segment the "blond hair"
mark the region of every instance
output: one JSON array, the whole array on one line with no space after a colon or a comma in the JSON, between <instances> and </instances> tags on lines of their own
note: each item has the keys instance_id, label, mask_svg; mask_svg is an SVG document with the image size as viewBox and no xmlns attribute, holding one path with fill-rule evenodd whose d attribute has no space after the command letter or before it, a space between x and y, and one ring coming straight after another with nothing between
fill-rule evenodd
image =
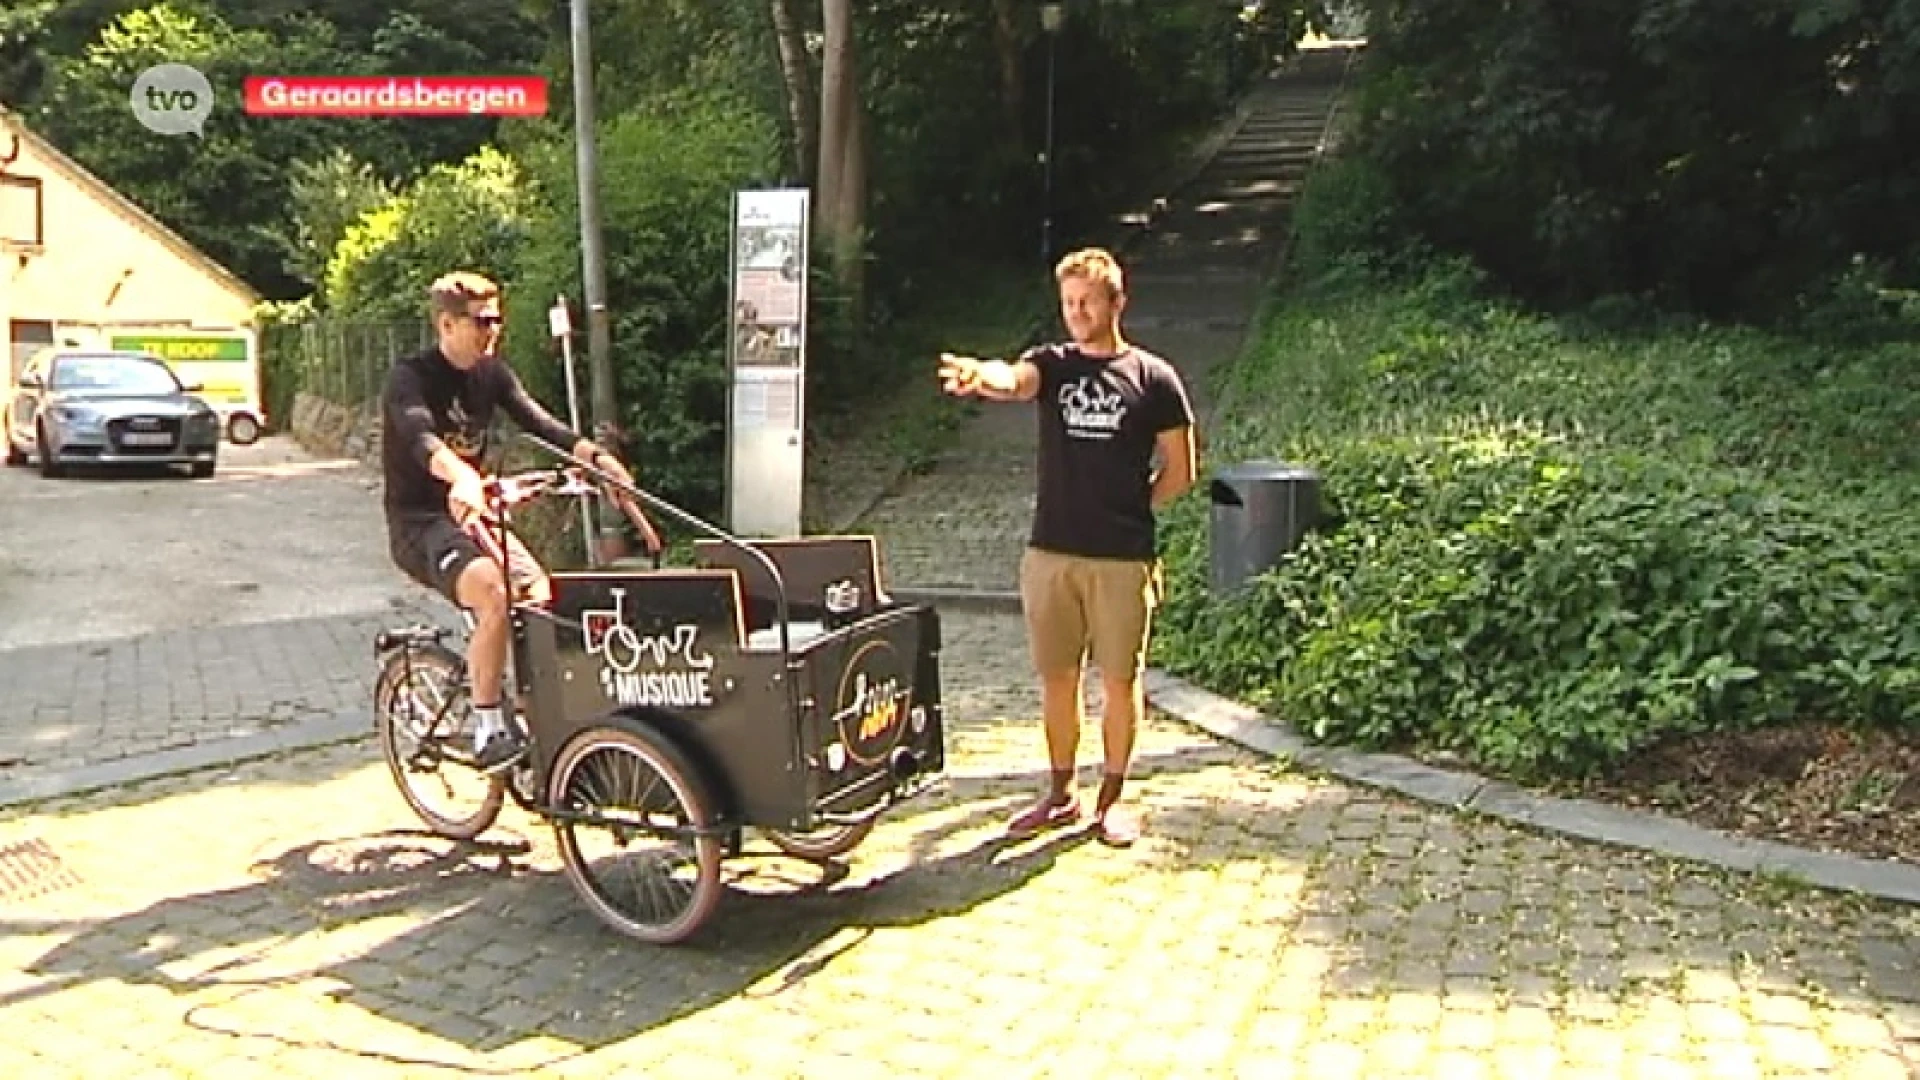
<instances>
[{"instance_id":1,"label":"blond hair","mask_svg":"<svg viewBox=\"0 0 1920 1080\"><path fill-rule=\"evenodd\" d=\"M1058 262L1055 271L1056 282L1062 282L1070 277L1081 277L1105 285L1110 298L1116 299L1124 294L1124 275L1116 258L1106 248L1090 247L1069 253Z\"/></svg>"},{"instance_id":2,"label":"blond hair","mask_svg":"<svg viewBox=\"0 0 1920 1080\"><path fill-rule=\"evenodd\" d=\"M442 313L459 316L467 315L474 301L485 301L497 297L500 292L499 286L487 277L471 271L454 271L437 278L428 289L430 312L436 315Z\"/></svg>"}]
</instances>

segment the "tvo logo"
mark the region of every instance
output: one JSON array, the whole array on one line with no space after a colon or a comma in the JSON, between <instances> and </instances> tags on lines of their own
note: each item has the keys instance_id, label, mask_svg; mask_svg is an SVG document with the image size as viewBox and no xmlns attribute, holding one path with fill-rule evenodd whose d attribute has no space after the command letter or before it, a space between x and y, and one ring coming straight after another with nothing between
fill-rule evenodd
<instances>
[{"instance_id":1,"label":"tvo logo","mask_svg":"<svg viewBox=\"0 0 1920 1080\"><path fill-rule=\"evenodd\" d=\"M214 94L207 77L197 69L186 64L168 63L146 68L135 80L129 98L130 106L137 121L148 130L165 135L193 134L203 136L203 128L213 108Z\"/></svg>"}]
</instances>

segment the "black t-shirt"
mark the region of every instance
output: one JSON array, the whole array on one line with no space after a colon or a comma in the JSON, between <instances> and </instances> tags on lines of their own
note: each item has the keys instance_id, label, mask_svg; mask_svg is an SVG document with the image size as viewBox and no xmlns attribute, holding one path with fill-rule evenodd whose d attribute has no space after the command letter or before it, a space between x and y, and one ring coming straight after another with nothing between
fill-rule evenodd
<instances>
[{"instance_id":1,"label":"black t-shirt","mask_svg":"<svg viewBox=\"0 0 1920 1080\"><path fill-rule=\"evenodd\" d=\"M1114 357L1089 357L1071 344L1038 346L1021 357L1037 366L1041 379L1038 396L1038 496L1030 542L1033 547L1069 555L1146 560L1157 556L1155 517L1151 506L1152 464L1158 434L1195 423L1189 399L1176 369L1163 358L1132 345Z\"/></svg>"},{"instance_id":2,"label":"black t-shirt","mask_svg":"<svg viewBox=\"0 0 1920 1080\"><path fill-rule=\"evenodd\" d=\"M487 358L465 373L452 366L435 346L422 352L397 359L389 373L383 399L382 453L386 507L390 515L446 513L449 486L431 473L429 460L444 445L482 472L497 412L503 412L523 430L570 451L580 437L558 421L528 394L512 369L498 357Z\"/></svg>"}]
</instances>

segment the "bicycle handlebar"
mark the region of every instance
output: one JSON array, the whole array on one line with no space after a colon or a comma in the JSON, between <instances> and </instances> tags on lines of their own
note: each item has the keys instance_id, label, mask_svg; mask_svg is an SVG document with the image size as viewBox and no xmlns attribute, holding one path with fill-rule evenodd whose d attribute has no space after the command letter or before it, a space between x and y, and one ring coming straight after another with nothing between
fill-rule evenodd
<instances>
[{"instance_id":1,"label":"bicycle handlebar","mask_svg":"<svg viewBox=\"0 0 1920 1080\"><path fill-rule=\"evenodd\" d=\"M562 468L530 471L493 478L486 483L488 497L494 505L509 507L520 505L544 495L567 497L597 494L597 489L585 480L584 474L576 469Z\"/></svg>"},{"instance_id":2,"label":"bicycle handlebar","mask_svg":"<svg viewBox=\"0 0 1920 1080\"><path fill-rule=\"evenodd\" d=\"M491 524L497 522L500 512L547 495L562 497L603 496L615 504L640 533L646 550L657 569L662 563L664 544L657 530L638 505L603 481L597 484L588 477L588 468L575 464L527 471L491 478L484 484L492 512L482 515Z\"/></svg>"}]
</instances>

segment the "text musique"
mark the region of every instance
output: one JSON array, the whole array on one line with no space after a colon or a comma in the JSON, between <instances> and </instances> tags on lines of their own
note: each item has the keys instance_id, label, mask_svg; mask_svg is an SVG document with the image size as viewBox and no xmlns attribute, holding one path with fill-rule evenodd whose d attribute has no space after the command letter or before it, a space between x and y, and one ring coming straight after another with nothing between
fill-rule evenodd
<instances>
[{"instance_id":1,"label":"text musique","mask_svg":"<svg viewBox=\"0 0 1920 1080\"><path fill-rule=\"evenodd\" d=\"M622 673L603 667L600 672L602 688L609 698L625 706L650 706L679 708L712 706L713 697L709 670L677 670Z\"/></svg>"}]
</instances>

